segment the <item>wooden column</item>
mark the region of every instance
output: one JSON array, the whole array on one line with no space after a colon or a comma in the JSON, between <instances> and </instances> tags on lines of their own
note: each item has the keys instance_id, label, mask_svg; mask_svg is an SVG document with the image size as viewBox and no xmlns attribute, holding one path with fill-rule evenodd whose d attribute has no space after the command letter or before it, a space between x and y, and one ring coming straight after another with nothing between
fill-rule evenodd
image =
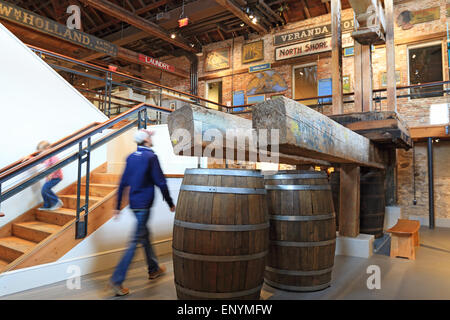
<instances>
[{"instance_id":1,"label":"wooden column","mask_svg":"<svg viewBox=\"0 0 450 320\"><path fill-rule=\"evenodd\" d=\"M360 226L360 167L358 166L345 164L341 166L340 173L340 199L339 222L339 232L340 236L355 237L359 236Z\"/></svg>"},{"instance_id":2,"label":"wooden column","mask_svg":"<svg viewBox=\"0 0 450 320\"><path fill-rule=\"evenodd\" d=\"M373 110L373 102L372 95L373 91L372 82L372 54L370 45L362 45L355 40L355 56L354 63L355 85L354 89L355 93L355 109L358 111L367 112Z\"/></svg>"},{"instance_id":3,"label":"wooden column","mask_svg":"<svg viewBox=\"0 0 450 320\"><path fill-rule=\"evenodd\" d=\"M331 0L331 15L332 21L331 25L332 33L332 59L331 63L332 75L332 114L342 114L344 110L343 99L342 76L342 50L341 17L341 0Z\"/></svg>"},{"instance_id":4,"label":"wooden column","mask_svg":"<svg viewBox=\"0 0 450 320\"><path fill-rule=\"evenodd\" d=\"M363 112L368 112L373 110L373 102L372 97L373 93L372 82L373 77L372 76L372 53L370 45L362 45L361 51L362 57L361 56L362 70L363 96Z\"/></svg>"},{"instance_id":5,"label":"wooden column","mask_svg":"<svg viewBox=\"0 0 450 320\"><path fill-rule=\"evenodd\" d=\"M393 0L384 0L385 6L386 28L386 49L387 81L387 106L388 110L392 110L397 111L396 83L395 66L395 55L394 32L394 23L393 4Z\"/></svg>"}]
</instances>

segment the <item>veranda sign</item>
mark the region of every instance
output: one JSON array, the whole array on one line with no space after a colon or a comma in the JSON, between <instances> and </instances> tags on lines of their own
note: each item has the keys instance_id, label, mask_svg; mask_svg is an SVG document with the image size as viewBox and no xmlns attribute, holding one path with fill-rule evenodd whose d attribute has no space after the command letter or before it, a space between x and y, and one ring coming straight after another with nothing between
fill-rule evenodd
<instances>
[{"instance_id":1,"label":"veranda sign","mask_svg":"<svg viewBox=\"0 0 450 320\"><path fill-rule=\"evenodd\" d=\"M331 35L331 24L317 26L316 27L300 30L280 35L274 35L274 45L276 46L294 42L298 42L307 41L307 40L324 38ZM349 31L353 30L354 24L353 18L352 20L346 20L341 23L342 28L342 32Z\"/></svg>"},{"instance_id":2,"label":"veranda sign","mask_svg":"<svg viewBox=\"0 0 450 320\"><path fill-rule=\"evenodd\" d=\"M9 3L0 0L0 19L5 19L13 22L39 31L50 35L76 44L77 45L91 49L112 56L117 56L117 46L111 43L77 30L72 30L61 24Z\"/></svg>"}]
</instances>

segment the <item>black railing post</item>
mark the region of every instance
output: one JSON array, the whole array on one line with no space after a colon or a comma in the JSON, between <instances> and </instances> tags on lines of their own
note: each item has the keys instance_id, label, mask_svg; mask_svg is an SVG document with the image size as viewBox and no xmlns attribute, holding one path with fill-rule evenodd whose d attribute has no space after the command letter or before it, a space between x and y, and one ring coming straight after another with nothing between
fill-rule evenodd
<instances>
[{"instance_id":1,"label":"black railing post","mask_svg":"<svg viewBox=\"0 0 450 320\"><path fill-rule=\"evenodd\" d=\"M432 144L433 142L433 138L429 137L427 138L428 146L427 150L428 160L428 187L429 209L429 227L430 229L434 229L435 225L434 204L434 187L433 166L433 148Z\"/></svg>"},{"instance_id":2,"label":"black railing post","mask_svg":"<svg viewBox=\"0 0 450 320\"><path fill-rule=\"evenodd\" d=\"M82 211L80 207L81 180L82 162L82 142L79 142L78 162L77 183L77 188L76 209L76 230L75 239L79 239L84 238L83 232L84 230L83 222L80 221L80 215Z\"/></svg>"},{"instance_id":3,"label":"black railing post","mask_svg":"<svg viewBox=\"0 0 450 320\"><path fill-rule=\"evenodd\" d=\"M76 232L75 239L81 239L87 237L87 229L89 204L89 186L90 164L90 157L91 139L90 136L87 140L87 146L84 151L82 147L82 142L79 143L78 162L78 170L77 191L76 228ZM81 206L81 177L82 167L83 163L86 163L85 193L85 199L84 204L85 205ZM80 217L82 212L84 212L84 218L82 222Z\"/></svg>"},{"instance_id":4,"label":"black railing post","mask_svg":"<svg viewBox=\"0 0 450 320\"><path fill-rule=\"evenodd\" d=\"M147 109L146 107L143 111L144 115L144 123L143 128L146 129L147 127L147 116L148 118L147 113Z\"/></svg>"},{"instance_id":5,"label":"black railing post","mask_svg":"<svg viewBox=\"0 0 450 320\"><path fill-rule=\"evenodd\" d=\"M87 146L85 162L86 162L86 177L85 182L86 180L85 191L85 207L84 226L84 231L85 237L87 234L88 219L89 207L89 199L90 179L90 168L91 142L91 138L89 137L87 141Z\"/></svg>"}]
</instances>

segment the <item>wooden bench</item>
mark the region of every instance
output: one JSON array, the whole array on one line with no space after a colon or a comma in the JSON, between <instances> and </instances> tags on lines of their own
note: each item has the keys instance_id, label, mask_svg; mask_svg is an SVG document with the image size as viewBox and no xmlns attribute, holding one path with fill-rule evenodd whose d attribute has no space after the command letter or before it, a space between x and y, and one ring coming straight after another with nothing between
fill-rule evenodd
<instances>
[{"instance_id":1,"label":"wooden bench","mask_svg":"<svg viewBox=\"0 0 450 320\"><path fill-rule=\"evenodd\" d=\"M386 231L392 233L391 242L390 257L402 257L410 259L415 261L415 246L419 246L419 236L418 231L420 227L420 222L415 220L411 220L399 219L396 225Z\"/></svg>"}]
</instances>

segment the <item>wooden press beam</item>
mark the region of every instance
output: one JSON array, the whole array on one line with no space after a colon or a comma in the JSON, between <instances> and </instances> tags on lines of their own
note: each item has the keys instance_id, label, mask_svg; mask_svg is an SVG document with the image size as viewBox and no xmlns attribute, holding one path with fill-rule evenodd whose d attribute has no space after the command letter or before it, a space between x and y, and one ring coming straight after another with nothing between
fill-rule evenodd
<instances>
[{"instance_id":1,"label":"wooden press beam","mask_svg":"<svg viewBox=\"0 0 450 320\"><path fill-rule=\"evenodd\" d=\"M175 153L180 155L203 156L206 149L212 147L212 143L216 142L214 137L208 137L207 131L211 132L215 131L220 133L224 139L222 143L225 149L227 142L225 139L230 137L226 135L228 129L240 129L245 130L253 134L257 133L252 128L252 121L238 116L186 103L186 105L171 113L168 117L168 124L169 132L173 146L181 151ZM280 163L291 164L295 165L300 164L312 164L330 166L329 162L292 155L281 154L278 154ZM213 153L211 157L218 159L236 160L238 151L243 149L238 147L233 136L229 140L233 142L231 150L231 155L227 156L226 150L222 149L222 155ZM190 140L184 140L184 137L178 136L177 129L184 129L189 135ZM246 161L250 161L248 152L245 152ZM260 158L258 153L257 161L260 162L265 160ZM245 150L249 151L248 142L245 145ZM277 154L269 152L268 156L273 156ZM186 142L190 142L189 146Z\"/></svg>"},{"instance_id":2,"label":"wooden press beam","mask_svg":"<svg viewBox=\"0 0 450 320\"><path fill-rule=\"evenodd\" d=\"M371 167L384 168L378 149L370 140L335 122L328 117L300 103L285 97L270 99L253 107L252 116L253 126L256 130L267 129L270 133L271 129L279 129L279 149L280 153L318 159L338 163L352 163Z\"/></svg>"},{"instance_id":3,"label":"wooden press beam","mask_svg":"<svg viewBox=\"0 0 450 320\"><path fill-rule=\"evenodd\" d=\"M373 110L373 101L372 94L373 96L372 77L372 68L371 45L362 45L355 41L355 57L354 61L355 69L355 86L354 90L355 94L355 109L364 112L368 112Z\"/></svg>"},{"instance_id":4,"label":"wooden press beam","mask_svg":"<svg viewBox=\"0 0 450 320\"><path fill-rule=\"evenodd\" d=\"M153 36L157 37L163 40L189 52L197 53L197 49L189 46L185 40L179 36L173 40L169 33L154 23L147 20L109 1L105 0L80 0L80 1L101 11L110 16L130 24Z\"/></svg>"},{"instance_id":5,"label":"wooden press beam","mask_svg":"<svg viewBox=\"0 0 450 320\"><path fill-rule=\"evenodd\" d=\"M332 75L332 110L333 114L342 114L344 111L343 95L342 78L342 43L341 20L341 0L331 0L331 20L332 38L331 42L332 46L332 59L331 63Z\"/></svg>"},{"instance_id":6,"label":"wooden press beam","mask_svg":"<svg viewBox=\"0 0 450 320\"><path fill-rule=\"evenodd\" d=\"M387 106L388 110L392 110L397 111L396 83L395 64L395 54L394 31L394 17L393 0L385 0L386 27L386 58L387 86Z\"/></svg>"},{"instance_id":7,"label":"wooden press beam","mask_svg":"<svg viewBox=\"0 0 450 320\"><path fill-rule=\"evenodd\" d=\"M360 167L358 166L345 164L340 167L340 198L339 203L340 207L339 214L339 233L341 236L352 237L356 237L359 235L360 225Z\"/></svg>"}]
</instances>

